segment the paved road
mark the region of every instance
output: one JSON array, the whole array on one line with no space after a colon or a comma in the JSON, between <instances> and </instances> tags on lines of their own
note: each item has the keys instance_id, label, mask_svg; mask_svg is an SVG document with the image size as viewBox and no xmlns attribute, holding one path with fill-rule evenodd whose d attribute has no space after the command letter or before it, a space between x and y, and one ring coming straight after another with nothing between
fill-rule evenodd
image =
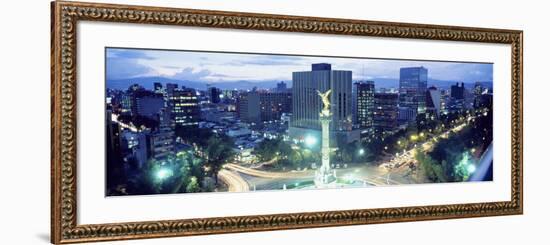
<instances>
[{"instance_id":1,"label":"paved road","mask_svg":"<svg viewBox=\"0 0 550 245\"><path fill-rule=\"evenodd\" d=\"M218 172L218 176L221 180L222 181L228 185L228 191L231 192L245 192L250 190L250 188L247 182L237 173L227 170L223 169Z\"/></svg>"},{"instance_id":2,"label":"paved road","mask_svg":"<svg viewBox=\"0 0 550 245\"><path fill-rule=\"evenodd\" d=\"M415 155L415 151L418 149L414 147L406 151L398 156L394 157L386 162L379 165L383 168L397 170L408 170L408 163L416 164ZM447 138L450 132L454 132L456 133L462 130L466 125L466 123L461 123L463 124L458 125L453 128L446 131L438 135L433 137L426 141L420 144L420 147L418 148L425 152L429 151L434 148L434 143L441 138Z\"/></svg>"},{"instance_id":3,"label":"paved road","mask_svg":"<svg viewBox=\"0 0 550 245\"><path fill-rule=\"evenodd\" d=\"M278 172L272 172L259 170L251 168L245 167L235 164L229 163L231 164L225 164L223 168L252 176L271 179L282 179L311 178L315 175L314 171L300 171Z\"/></svg>"},{"instance_id":4,"label":"paved road","mask_svg":"<svg viewBox=\"0 0 550 245\"><path fill-rule=\"evenodd\" d=\"M306 180L312 180L315 175L315 170L275 172L264 171L231 163L224 165L224 168L219 173L220 178L229 186L229 191L249 191L251 185L256 189L280 189L283 184L287 186L294 183L298 184ZM415 157L416 148L412 148L396 157L392 157L385 162L377 166L367 166L354 168L336 169L336 175L340 178L364 182L365 184L377 186L409 184L418 183L415 179L411 178L410 173L409 163L416 164ZM434 143L439 139L448 137L450 132L460 132L468 123L463 123L438 135L433 137L429 140L421 143L420 148L424 151L428 151L434 147ZM264 163L271 164L274 160ZM255 165L262 166L265 164Z\"/></svg>"}]
</instances>

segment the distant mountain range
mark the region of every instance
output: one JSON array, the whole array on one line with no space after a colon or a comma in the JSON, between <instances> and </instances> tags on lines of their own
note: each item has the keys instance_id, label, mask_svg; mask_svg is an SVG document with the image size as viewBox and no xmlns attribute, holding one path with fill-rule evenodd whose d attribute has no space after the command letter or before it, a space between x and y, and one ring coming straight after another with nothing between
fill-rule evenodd
<instances>
[{"instance_id":1,"label":"distant mountain range","mask_svg":"<svg viewBox=\"0 0 550 245\"><path fill-rule=\"evenodd\" d=\"M207 82L195 81L182 80L178 80L162 77L139 77L135 78L125 79L111 80L107 80L107 88L124 90L128 88L131 84L138 84L148 89L152 89L155 82L159 82L163 84L170 83L178 84L180 86L202 90L206 90ZM227 89L233 89L242 90L251 89L255 87L265 89L274 88L279 81L280 80L274 80L272 81L243 81L221 82L215 82L211 83L210 82L211 86L226 90ZM290 88L291 82L285 81Z\"/></svg>"},{"instance_id":2,"label":"distant mountain range","mask_svg":"<svg viewBox=\"0 0 550 245\"><path fill-rule=\"evenodd\" d=\"M183 86L200 90L205 90L207 84L206 82L196 81L178 80L162 77L139 77L127 79L107 80L107 88L113 89L126 90L131 84L138 84L148 89L152 89L155 82L159 82L163 84L170 83L174 83ZM224 90L231 89L244 90L251 89L255 87L262 89L266 89L275 88L277 83L281 80L259 81L252 81L249 80L245 81L217 82L209 83L213 86ZM369 80L375 81L375 88L397 88L399 85L399 80L390 78L374 78ZM433 86L440 88L448 89L452 85L456 84L456 81L452 81L429 79L428 82L428 87ZM485 87L492 88L492 82L482 82ZM465 83L466 88L472 89L475 84L472 83ZM292 83L291 81L284 81L288 87L291 87Z\"/></svg>"},{"instance_id":3,"label":"distant mountain range","mask_svg":"<svg viewBox=\"0 0 550 245\"><path fill-rule=\"evenodd\" d=\"M375 82L375 87L378 88L398 88L399 86L399 79L385 78L374 78L372 79L368 79ZM433 79L428 79L428 87L435 86L436 88L445 89L450 89L451 86L456 84L458 82L456 81L441 80ZM484 87L487 87L492 89L492 82L487 82L483 81L485 82L481 82ZM475 84L473 83L464 83L464 86L469 89L473 88Z\"/></svg>"}]
</instances>

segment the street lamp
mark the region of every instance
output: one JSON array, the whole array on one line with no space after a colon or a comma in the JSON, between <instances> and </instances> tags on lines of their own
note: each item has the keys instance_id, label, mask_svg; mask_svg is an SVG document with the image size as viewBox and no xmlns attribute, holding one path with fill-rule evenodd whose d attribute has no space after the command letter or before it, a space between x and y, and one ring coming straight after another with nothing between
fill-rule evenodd
<instances>
[{"instance_id":1,"label":"street lamp","mask_svg":"<svg viewBox=\"0 0 550 245\"><path fill-rule=\"evenodd\" d=\"M360 149L359 151L359 155L363 155L364 153L364 149Z\"/></svg>"}]
</instances>

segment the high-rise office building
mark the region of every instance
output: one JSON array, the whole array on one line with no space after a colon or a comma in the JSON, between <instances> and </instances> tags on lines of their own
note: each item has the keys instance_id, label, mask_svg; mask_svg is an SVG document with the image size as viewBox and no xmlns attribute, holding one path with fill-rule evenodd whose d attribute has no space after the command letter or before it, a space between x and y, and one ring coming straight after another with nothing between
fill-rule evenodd
<instances>
[{"instance_id":1,"label":"high-rise office building","mask_svg":"<svg viewBox=\"0 0 550 245\"><path fill-rule=\"evenodd\" d=\"M259 92L260 100L260 115L261 121L266 122L273 121L277 121L281 120L281 116L285 113L290 113L292 109L292 94L288 92Z\"/></svg>"},{"instance_id":2,"label":"high-rise office building","mask_svg":"<svg viewBox=\"0 0 550 245\"><path fill-rule=\"evenodd\" d=\"M227 100L236 100L239 92L238 90L223 90L222 93L224 99Z\"/></svg>"},{"instance_id":3,"label":"high-rise office building","mask_svg":"<svg viewBox=\"0 0 550 245\"><path fill-rule=\"evenodd\" d=\"M167 110L162 110L159 114L159 125L158 129L148 135L147 142L148 140L148 154L146 154L156 160L163 160L175 154L175 133L173 128L171 125L170 114Z\"/></svg>"},{"instance_id":4,"label":"high-rise office building","mask_svg":"<svg viewBox=\"0 0 550 245\"><path fill-rule=\"evenodd\" d=\"M163 94L164 92L164 90L162 84L158 82L155 82L153 86L153 92L160 94Z\"/></svg>"},{"instance_id":5,"label":"high-rise office building","mask_svg":"<svg viewBox=\"0 0 550 245\"><path fill-rule=\"evenodd\" d=\"M173 83L167 83L166 86L166 90L165 88L168 97L171 97L173 93L173 91L177 89L178 87L178 85Z\"/></svg>"},{"instance_id":6,"label":"high-rise office building","mask_svg":"<svg viewBox=\"0 0 550 245\"><path fill-rule=\"evenodd\" d=\"M195 90L190 88L172 88L170 92L168 103L169 113L172 121L176 127L197 127L200 119L200 109L198 103L198 99Z\"/></svg>"},{"instance_id":7,"label":"high-rise office building","mask_svg":"<svg viewBox=\"0 0 550 245\"><path fill-rule=\"evenodd\" d=\"M449 113L449 102L450 98L449 91L448 89L441 89L441 113L444 114L444 115Z\"/></svg>"},{"instance_id":8,"label":"high-rise office building","mask_svg":"<svg viewBox=\"0 0 550 245\"><path fill-rule=\"evenodd\" d=\"M475 99L475 95L474 95L472 90L467 88L464 88L464 108L466 109L470 109L474 108Z\"/></svg>"},{"instance_id":9,"label":"high-rise office building","mask_svg":"<svg viewBox=\"0 0 550 245\"><path fill-rule=\"evenodd\" d=\"M280 81L282 82L277 83L276 92L288 92L287 90L287 86L285 82L284 81Z\"/></svg>"},{"instance_id":10,"label":"high-rise office building","mask_svg":"<svg viewBox=\"0 0 550 245\"><path fill-rule=\"evenodd\" d=\"M162 96L164 100L164 107L167 107L168 103L168 97L166 89L163 87L162 83L156 82L155 81L153 91L154 93Z\"/></svg>"},{"instance_id":11,"label":"high-rise office building","mask_svg":"<svg viewBox=\"0 0 550 245\"><path fill-rule=\"evenodd\" d=\"M416 115L424 113L426 108L426 95L428 75L428 70L423 67L407 67L400 69L399 92L399 103L400 111L406 112L406 117L399 116L407 121L413 121L416 119Z\"/></svg>"},{"instance_id":12,"label":"high-rise office building","mask_svg":"<svg viewBox=\"0 0 550 245\"><path fill-rule=\"evenodd\" d=\"M120 128L118 123L112 121L112 111L109 109L105 109L105 130L106 142L105 146L106 154L106 164L108 169L107 174L106 183L108 187L112 187L118 184L120 181L124 171L124 165L122 160L122 156L120 144Z\"/></svg>"},{"instance_id":13,"label":"high-rise office building","mask_svg":"<svg viewBox=\"0 0 550 245\"><path fill-rule=\"evenodd\" d=\"M464 83L457 83L454 85L452 85L450 91L451 91L450 96L448 100L447 106L447 110L452 113L460 112L466 108L465 97L465 90Z\"/></svg>"},{"instance_id":14,"label":"high-rise office building","mask_svg":"<svg viewBox=\"0 0 550 245\"><path fill-rule=\"evenodd\" d=\"M335 137L335 132L344 137L345 141L351 142L359 138L358 134L352 134L352 71L332 70L330 64L322 63L312 65L312 71L293 72L292 97L292 114L289 131L290 137L296 139L302 139L309 134L320 136L321 125L319 119L319 114L322 108L322 103L317 91L323 92L331 90L330 96L332 120L330 124L331 137Z\"/></svg>"},{"instance_id":15,"label":"high-rise office building","mask_svg":"<svg viewBox=\"0 0 550 245\"><path fill-rule=\"evenodd\" d=\"M137 84L133 84L127 90L122 97L121 106L122 104L122 112L128 112L135 116L141 116L156 120L160 109L164 108L164 100L162 95L157 94L148 90Z\"/></svg>"},{"instance_id":16,"label":"high-rise office building","mask_svg":"<svg viewBox=\"0 0 550 245\"><path fill-rule=\"evenodd\" d=\"M131 114L132 112L132 102L133 100L132 95L131 93L126 91L121 96L120 107L121 105L121 112L125 114Z\"/></svg>"},{"instance_id":17,"label":"high-rise office building","mask_svg":"<svg viewBox=\"0 0 550 245\"><path fill-rule=\"evenodd\" d=\"M432 116L439 117L439 116L441 112L441 92L435 87L433 86L429 88L428 89L426 101L426 113Z\"/></svg>"},{"instance_id":18,"label":"high-rise office building","mask_svg":"<svg viewBox=\"0 0 550 245\"><path fill-rule=\"evenodd\" d=\"M479 107L477 108L483 108L492 109L493 103L493 97L492 93L484 93L481 95Z\"/></svg>"},{"instance_id":19,"label":"high-rise office building","mask_svg":"<svg viewBox=\"0 0 550 245\"><path fill-rule=\"evenodd\" d=\"M415 122L416 119L418 114L417 110L413 108L409 107L398 107L398 120L400 124L406 124L411 122Z\"/></svg>"},{"instance_id":20,"label":"high-rise office building","mask_svg":"<svg viewBox=\"0 0 550 245\"><path fill-rule=\"evenodd\" d=\"M210 103L216 103L214 104L220 103L220 95L222 94L220 89L215 87L208 87L208 95Z\"/></svg>"},{"instance_id":21,"label":"high-rise office building","mask_svg":"<svg viewBox=\"0 0 550 245\"><path fill-rule=\"evenodd\" d=\"M250 123L255 123L275 121L279 121L284 113L290 113L292 109L292 97L291 93L285 92L267 92L263 91L250 92L243 93L238 97L237 108L237 114L242 121Z\"/></svg>"},{"instance_id":22,"label":"high-rise office building","mask_svg":"<svg viewBox=\"0 0 550 245\"><path fill-rule=\"evenodd\" d=\"M472 92L473 96L473 108L477 109L480 108L491 108L492 106L492 102L493 98L492 89L486 84L491 84L491 82L489 82L485 84L482 82L476 82L474 86L474 88Z\"/></svg>"},{"instance_id":23,"label":"high-rise office building","mask_svg":"<svg viewBox=\"0 0 550 245\"><path fill-rule=\"evenodd\" d=\"M374 99L375 89L374 81L368 81L362 82L355 83L356 99L356 109L355 113L357 118L356 122L360 128L364 129L368 129L372 128L373 124Z\"/></svg>"},{"instance_id":24,"label":"high-rise office building","mask_svg":"<svg viewBox=\"0 0 550 245\"><path fill-rule=\"evenodd\" d=\"M137 84L133 84L129 87L128 92L132 92L145 90L141 85Z\"/></svg>"},{"instance_id":25,"label":"high-rise office building","mask_svg":"<svg viewBox=\"0 0 550 245\"><path fill-rule=\"evenodd\" d=\"M158 115L159 111L165 107L164 98L162 94L157 94L147 90L142 91L135 91L132 96L133 100L132 105L132 114L141 116L149 118L154 120L158 120Z\"/></svg>"},{"instance_id":26,"label":"high-rise office building","mask_svg":"<svg viewBox=\"0 0 550 245\"><path fill-rule=\"evenodd\" d=\"M451 97L455 99L464 99L465 91L464 83L456 83L456 84L451 86Z\"/></svg>"},{"instance_id":27,"label":"high-rise office building","mask_svg":"<svg viewBox=\"0 0 550 245\"><path fill-rule=\"evenodd\" d=\"M244 93L240 93L237 98L237 114L241 121L248 123L254 123L258 124L260 121L260 98L257 92L246 92Z\"/></svg>"},{"instance_id":28,"label":"high-rise office building","mask_svg":"<svg viewBox=\"0 0 550 245\"><path fill-rule=\"evenodd\" d=\"M125 159L132 159L136 165L135 167L140 168L145 167L149 157L148 154L148 147L147 143L148 131L133 131L126 128L121 134L121 142L122 148L125 154Z\"/></svg>"},{"instance_id":29,"label":"high-rise office building","mask_svg":"<svg viewBox=\"0 0 550 245\"><path fill-rule=\"evenodd\" d=\"M474 86L473 92L474 100L474 108L478 108L480 106L481 100L481 96L483 92L484 89L482 84L480 83L482 82L476 82Z\"/></svg>"},{"instance_id":30,"label":"high-rise office building","mask_svg":"<svg viewBox=\"0 0 550 245\"><path fill-rule=\"evenodd\" d=\"M141 86L137 84L132 84L121 96L121 112L124 113L136 115L136 110L135 98L136 94L138 94L145 91L145 89Z\"/></svg>"},{"instance_id":31,"label":"high-rise office building","mask_svg":"<svg viewBox=\"0 0 550 245\"><path fill-rule=\"evenodd\" d=\"M121 164L121 157L120 134L120 129L118 123L112 121L112 111L109 109L106 110L105 122L106 130L105 129L106 137L106 150L108 158L107 159L107 165L110 167L118 167L114 165Z\"/></svg>"},{"instance_id":32,"label":"high-rise office building","mask_svg":"<svg viewBox=\"0 0 550 245\"><path fill-rule=\"evenodd\" d=\"M383 136L390 133L394 132L398 127L397 121L398 113L398 94L394 93L374 93L374 104L373 123L376 136Z\"/></svg>"}]
</instances>

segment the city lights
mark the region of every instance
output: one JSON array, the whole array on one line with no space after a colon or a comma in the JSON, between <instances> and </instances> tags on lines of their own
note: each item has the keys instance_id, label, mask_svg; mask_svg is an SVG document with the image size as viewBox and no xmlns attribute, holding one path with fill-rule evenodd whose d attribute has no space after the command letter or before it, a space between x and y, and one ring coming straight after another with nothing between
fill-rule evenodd
<instances>
[{"instance_id":1,"label":"city lights","mask_svg":"<svg viewBox=\"0 0 550 245\"><path fill-rule=\"evenodd\" d=\"M158 170L156 174L157 179L161 181L172 176L173 174L172 170L167 168L162 168Z\"/></svg>"},{"instance_id":2,"label":"city lights","mask_svg":"<svg viewBox=\"0 0 550 245\"><path fill-rule=\"evenodd\" d=\"M348 174L344 176L344 180L348 182L354 181L353 180L354 178L352 174Z\"/></svg>"},{"instance_id":3,"label":"city lights","mask_svg":"<svg viewBox=\"0 0 550 245\"><path fill-rule=\"evenodd\" d=\"M306 146L311 147L313 147L317 142L317 141L316 137L309 135L307 137L306 135L305 142Z\"/></svg>"},{"instance_id":4,"label":"city lights","mask_svg":"<svg viewBox=\"0 0 550 245\"><path fill-rule=\"evenodd\" d=\"M475 172L476 168L476 166L472 164L469 164L467 168L468 173L471 174Z\"/></svg>"},{"instance_id":5,"label":"city lights","mask_svg":"<svg viewBox=\"0 0 550 245\"><path fill-rule=\"evenodd\" d=\"M362 64L365 59L313 57L305 59L277 59L275 63L285 65L275 71L273 65L247 67L257 59L266 64L273 62L271 56L211 52L169 51L171 59L156 57L158 52L137 49L107 48L106 59L119 57L116 52L137 52L127 57L155 57L159 66L183 66L184 71L197 71L196 63L202 58L209 61L204 63L212 74L221 74L215 81L207 73L197 72L192 82L186 83L177 80L151 79L145 77L125 78L116 84L106 81L105 105L106 159L106 195L133 195L208 192L237 192L282 189L345 188L353 186L375 186L468 181L472 175L477 176L487 168L479 160L487 158L492 162L492 152L487 153L487 145L492 144L492 77L479 82L462 79L459 73L463 73L470 64L462 64L460 71L431 65L431 61L408 61L379 60L385 74L374 74L372 81L364 80L353 64ZM449 79L428 81L434 74L450 74L457 82L449 83ZM379 75L384 75L396 80L392 84L374 80ZM242 69L220 69L228 66L227 61L242 64ZM107 62L107 77L121 67L108 67L114 62ZM491 64L476 65L475 70L488 69ZM247 82L227 81L232 78L246 77ZM277 74L277 84L273 78L266 79L271 74ZM126 58L128 62L137 60Z\"/></svg>"}]
</instances>

